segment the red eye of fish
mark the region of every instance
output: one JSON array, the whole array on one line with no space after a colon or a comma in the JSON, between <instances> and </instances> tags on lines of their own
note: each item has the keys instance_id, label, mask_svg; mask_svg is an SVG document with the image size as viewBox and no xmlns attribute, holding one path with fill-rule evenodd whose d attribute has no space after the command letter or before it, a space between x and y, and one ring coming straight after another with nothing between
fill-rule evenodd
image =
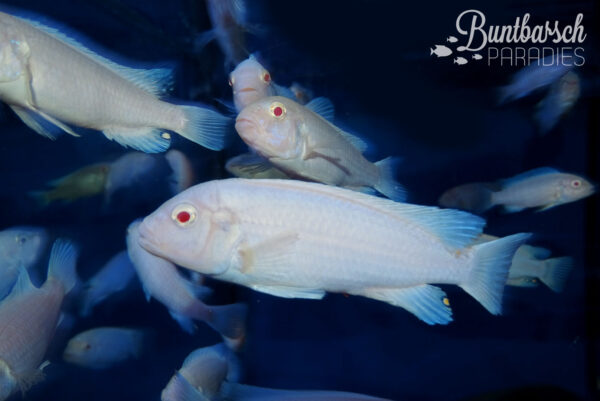
<instances>
[{"instance_id":1,"label":"red eye of fish","mask_svg":"<svg viewBox=\"0 0 600 401\"><path fill-rule=\"evenodd\" d=\"M280 117L283 113L283 111L282 107L278 106L273 109L273 113L276 117Z\"/></svg>"},{"instance_id":2,"label":"red eye of fish","mask_svg":"<svg viewBox=\"0 0 600 401\"><path fill-rule=\"evenodd\" d=\"M582 183L578 180L576 180L572 182L572 186L576 188L580 186L581 184Z\"/></svg>"},{"instance_id":3,"label":"red eye of fish","mask_svg":"<svg viewBox=\"0 0 600 401\"><path fill-rule=\"evenodd\" d=\"M186 211L182 211L178 213L176 219L181 223L186 223L190 220L191 216L189 212Z\"/></svg>"},{"instance_id":4,"label":"red eye of fish","mask_svg":"<svg viewBox=\"0 0 600 401\"><path fill-rule=\"evenodd\" d=\"M269 83L271 80L270 74L267 72L265 72L262 77L264 82Z\"/></svg>"}]
</instances>

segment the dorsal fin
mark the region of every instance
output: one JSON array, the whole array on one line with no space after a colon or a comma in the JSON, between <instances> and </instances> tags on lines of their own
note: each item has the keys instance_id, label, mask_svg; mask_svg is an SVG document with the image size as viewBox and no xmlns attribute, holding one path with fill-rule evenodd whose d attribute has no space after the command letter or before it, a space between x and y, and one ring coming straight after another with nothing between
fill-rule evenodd
<instances>
[{"instance_id":1,"label":"dorsal fin","mask_svg":"<svg viewBox=\"0 0 600 401\"><path fill-rule=\"evenodd\" d=\"M503 185L510 185L515 184L524 180L530 178L543 175L550 174L560 173L560 171L550 167L542 167L524 172L515 176L501 181Z\"/></svg>"},{"instance_id":2,"label":"dorsal fin","mask_svg":"<svg viewBox=\"0 0 600 401\"><path fill-rule=\"evenodd\" d=\"M367 150L368 146L368 144L362 139L345 131L339 130L338 132L360 152L363 153Z\"/></svg>"},{"instance_id":3,"label":"dorsal fin","mask_svg":"<svg viewBox=\"0 0 600 401\"><path fill-rule=\"evenodd\" d=\"M4 300L5 301L11 298L16 297L35 289L35 287L32 283L28 272L22 265L19 269L19 273L16 281L10 293Z\"/></svg>"},{"instance_id":4,"label":"dorsal fin","mask_svg":"<svg viewBox=\"0 0 600 401\"><path fill-rule=\"evenodd\" d=\"M318 114L324 118L329 121L333 121L335 111L333 103L327 98L323 97L319 97L312 100L304 106L314 112Z\"/></svg>"},{"instance_id":5,"label":"dorsal fin","mask_svg":"<svg viewBox=\"0 0 600 401\"><path fill-rule=\"evenodd\" d=\"M158 97L167 93L172 89L173 81L172 70L169 68L145 69L141 68L139 69L126 67L101 56L78 41L60 31L59 29L45 25L30 19L18 17L27 23L69 46L119 75L123 78L144 90Z\"/></svg>"}]
</instances>

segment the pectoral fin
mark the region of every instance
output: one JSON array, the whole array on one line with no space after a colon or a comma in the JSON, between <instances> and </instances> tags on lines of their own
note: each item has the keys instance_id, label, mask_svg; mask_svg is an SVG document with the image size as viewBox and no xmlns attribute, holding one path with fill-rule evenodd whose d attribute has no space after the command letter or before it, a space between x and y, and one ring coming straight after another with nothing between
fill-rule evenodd
<instances>
[{"instance_id":1,"label":"pectoral fin","mask_svg":"<svg viewBox=\"0 0 600 401\"><path fill-rule=\"evenodd\" d=\"M338 168L347 175L351 175L349 169L343 166L341 159L337 157L330 156L318 150L312 150L303 155L303 160L309 160L315 158L320 158L325 160L332 164Z\"/></svg>"},{"instance_id":2,"label":"pectoral fin","mask_svg":"<svg viewBox=\"0 0 600 401\"><path fill-rule=\"evenodd\" d=\"M251 247L243 246L238 250L241 263L241 272L245 274L260 274L261 278L266 277L270 277L277 282L277 277L281 276L284 269L289 263L293 253L294 245L299 238L298 233L283 233Z\"/></svg>"}]
</instances>

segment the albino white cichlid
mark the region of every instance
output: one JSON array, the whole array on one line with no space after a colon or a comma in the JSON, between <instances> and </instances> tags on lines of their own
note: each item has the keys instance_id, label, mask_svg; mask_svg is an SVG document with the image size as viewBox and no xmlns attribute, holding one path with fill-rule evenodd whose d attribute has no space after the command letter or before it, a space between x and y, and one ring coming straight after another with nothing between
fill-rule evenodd
<instances>
[{"instance_id":1,"label":"albino white cichlid","mask_svg":"<svg viewBox=\"0 0 600 401\"><path fill-rule=\"evenodd\" d=\"M548 286L552 291L561 292L564 288L566 282L573 267L574 262L572 257L558 257L550 258L551 252L543 248L527 245L523 245L518 248L515 254L510 268L507 285L515 286L528 287L537 285L538 280ZM476 243L482 243L497 240L499 237L483 234L476 241Z\"/></svg>"},{"instance_id":2,"label":"albino white cichlid","mask_svg":"<svg viewBox=\"0 0 600 401\"><path fill-rule=\"evenodd\" d=\"M21 269L19 277L10 294L0 304L0 400L5 400L12 394L20 390L24 393L28 388L43 378L44 356L53 337L59 320L60 309L65 295L76 285L77 279L75 268L77 251L70 242L59 239L53 245L49 262L47 280L40 289L33 286L25 269Z\"/></svg>"},{"instance_id":3,"label":"albino white cichlid","mask_svg":"<svg viewBox=\"0 0 600 401\"><path fill-rule=\"evenodd\" d=\"M229 179L198 184L172 198L143 220L139 227L139 244L148 251L183 267L223 280L247 286L255 290L282 297L321 299L327 291L364 296L405 308L429 324L439 323L444 324L452 320L448 300L444 292L428 283L458 284L493 314L500 314L503 290L514 252L528 238L529 234L518 234L483 244L470 246L480 233L485 222L482 218L464 212L394 202L389 200L321 184L287 180L263 180Z\"/></svg>"},{"instance_id":4,"label":"albino white cichlid","mask_svg":"<svg viewBox=\"0 0 600 401\"><path fill-rule=\"evenodd\" d=\"M172 131L209 149L218 150L223 148L225 136L231 120L206 107L175 105L159 99L171 84L172 74L169 69L136 69L125 67L102 57L55 29L0 12L0 100L5 101L27 125L40 134L52 138L56 135L57 128L77 136L70 126L77 126L102 131L106 137L127 146L149 153L165 151L170 145L170 134L163 130Z\"/></svg>"},{"instance_id":5,"label":"albino white cichlid","mask_svg":"<svg viewBox=\"0 0 600 401\"><path fill-rule=\"evenodd\" d=\"M580 176L561 172L555 169L547 167L542 167L523 173L511 178L502 180L497 183L476 183L460 185L445 192L440 198L439 203L445 207L459 208L479 213L483 212L495 206L502 206L506 212L518 212L527 208L537 208L540 212L556 206L576 201L591 195L595 190L594 185Z\"/></svg>"},{"instance_id":6,"label":"albino white cichlid","mask_svg":"<svg viewBox=\"0 0 600 401\"><path fill-rule=\"evenodd\" d=\"M388 158L376 163L369 162L362 154L366 149L366 143L360 139L343 131L326 120L332 111L331 102L322 98L314 99L305 106L284 97L269 97L255 102L244 108L237 118L235 126L238 133L247 144L276 167L290 175L317 182L363 191L375 190L392 199L401 201L405 199L405 190L393 179L395 159Z\"/></svg>"}]
</instances>

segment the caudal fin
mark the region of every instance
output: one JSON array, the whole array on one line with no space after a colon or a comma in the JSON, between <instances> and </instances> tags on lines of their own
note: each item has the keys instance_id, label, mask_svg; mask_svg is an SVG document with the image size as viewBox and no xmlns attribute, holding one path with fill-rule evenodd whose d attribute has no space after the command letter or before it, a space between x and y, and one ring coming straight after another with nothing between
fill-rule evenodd
<instances>
[{"instance_id":1,"label":"caudal fin","mask_svg":"<svg viewBox=\"0 0 600 401\"><path fill-rule=\"evenodd\" d=\"M473 246L474 255L470 273L466 282L460 285L464 290L472 296L486 308L492 314L497 315L501 313L502 307L502 299L504 287L508 278L508 274L514 254L518 248L532 235L530 234L522 233L509 236L485 243Z\"/></svg>"},{"instance_id":2,"label":"caudal fin","mask_svg":"<svg viewBox=\"0 0 600 401\"><path fill-rule=\"evenodd\" d=\"M405 188L395 180L394 173L401 159L398 158L388 157L374 164L379 168L380 174L379 182L373 187L379 192L390 199L400 202L406 201L407 196Z\"/></svg>"},{"instance_id":3,"label":"caudal fin","mask_svg":"<svg viewBox=\"0 0 600 401\"><path fill-rule=\"evenodd\" d=\"M69 292L77 283L76 262L78 254L78 250L69 240L63 239L57 239L54 243L50 255L48 271L48 279L54 279L60 281L63 285L65 294Z\"/></svg>"},{"instance_id":4,"label":"caudal fin","mask_svg":"<svg viewBox=\"0 0 600 401\"><path fill-rule=\"evenodd\" d=\"M539 279L553 291L558 292L562 292L564 288L566 281L568 278L573 267L573 259L570 257L560 257L548 259L544 263L544 270Z\"/></svg>"},{"instance_id":5,"label":"caudal fin","mask_svg":"<svg viewBox=\"0 0 600 401\"><path fill-rule=\"evenodd\" d=\"M186 122L183 128L177 133L186 138L211 150L220 150L224 148L228 137L233 131L234 123L234 119L224 116L217 112L204 107L192 106L180 106L184 113Z\"/></svg>"},{"instance_id":6,"label":"caudal fin","mask_svg":"<svg viewBox=\"0 0 600 401\"><path fill-rule=\"evenodd\" d=\"M245 335L245 322L247 310L247 305L240 303L235 303L235 304L219 306L212 306L213 317L209 323L212 327L228 340L232 340L235 343L242 340Z\"/></svg>"}]
</instances>

